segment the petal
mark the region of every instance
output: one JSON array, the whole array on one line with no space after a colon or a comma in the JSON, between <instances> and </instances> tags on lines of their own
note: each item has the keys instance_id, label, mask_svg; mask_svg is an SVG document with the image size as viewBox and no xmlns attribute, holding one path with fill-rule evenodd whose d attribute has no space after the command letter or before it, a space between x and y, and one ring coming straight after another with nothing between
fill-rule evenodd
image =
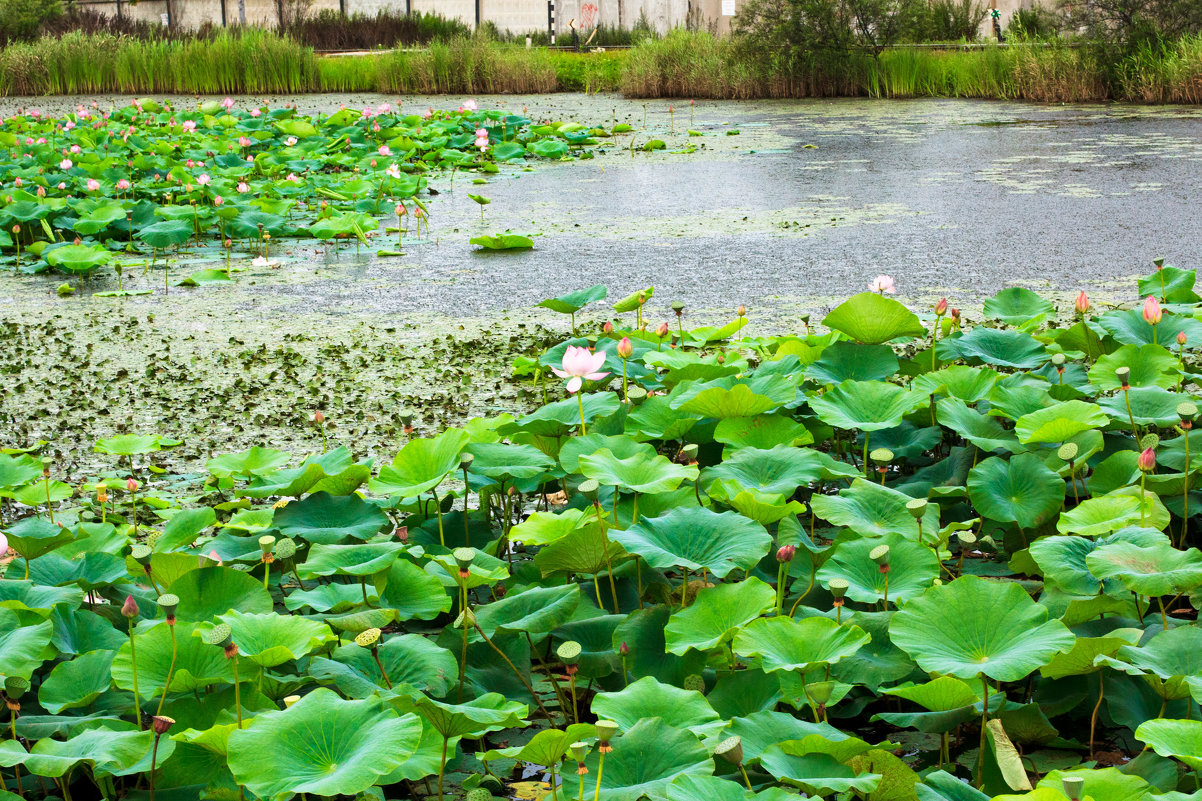
<instances>
[{"instance_id":1,"label":"petal","mask_svg":"<svg viewBox=\"0 0 1202 801\"><path fill-rule=\"evenodd\" d=\"M583 376L589 380L598 380L611 374L608 372L591 372Z\"/></svg>"},{"instance_id":2,"label":"petal","mask_svg":"<svg viewBox=\"0 0 1202 801\"><path fill-rule=\"evenodd\" d=\"M571 373L555 368L551 368L552 372L557 376L563 378L568 378L571 374Z\"/></svg>"},{"instance_id":3,"label":"petal","mask_svg":"<svg viewBox=\"0 0 1202 801\"><path fill-rule=\"evenodd\" d=\"M567 383L567 391L570 393L575 393L582 387L582 380L579 376L575 376Z\"/></svg>"}]
</instances>

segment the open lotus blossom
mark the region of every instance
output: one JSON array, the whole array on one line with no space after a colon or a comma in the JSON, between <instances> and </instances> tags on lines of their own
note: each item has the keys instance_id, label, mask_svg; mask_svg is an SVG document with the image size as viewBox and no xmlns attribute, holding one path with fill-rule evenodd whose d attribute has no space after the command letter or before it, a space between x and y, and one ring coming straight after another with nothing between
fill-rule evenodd
<instances>
[{"instance_id":1,"label":"open lotus blossom","mask_svg":"<svg viewBox=\"0 0 1202 801\"><path fill-rule=\"evenodd\" d=\"M290 136L285 139L286 146L291 147L297 144L298 140L296 137Z\"/></svg>"},{"instance_id":2,"label":"open lotus blossom","mask_svg":"<svg viewBox=\"0 0 1202 801\"><path fill-rule=\"evenodd\" d=\"M300 182L301 179L294 173L289 173L285 180L289 182L296 183Z\"/></svg>"},{"instance_id":3,"label":"open lotus blossom","mask_svg":"<svg viewBox=\"0 0 1202 801\"><path fill-rule=\"evenodd\" d=\"M81 153L81 149L79 145L72 145L69 151L73 154L77 154Z\"/></svg>"},{"instance_id":4,"label":"open lotus blossom","mask_svg":"<svg viewBox=\"0 0 1202 801\"><path fill-rule=\"evenodd\" d=\"M378 112L383 113L387 113L391 111L391 104L386 102L381 104L377 108Z\"/></svg>"},{"instance_id":5,"label":"open lotus blossom","mask_svg":"<svg viewBox=\"0 0 1202 801\"><path fill-rule=\"evenodd\" d=\"M197 178L197 182L202 186L207 185L211 182L211 177L207 174L202 174Z\"/></svg>"},{"instance_id":6,"label":"open lotus blossom","mask_svg":"<svg viewBox=\"0 0 1202 801\"><path fill-rule=\"evenodd\" d=\"M401 176L400 171L398 165L394 163L389 166L385 171L388 176L395 179L399 179Z\"/></svg>"},{"instance_id":7,"label":"open lotus blossom","mask_svg":"<svg viewBox=\"0 0 1202 801\"><path fill-rule=\"evenodd\" d=\"M216 195L213 200L215 206L219 206L223 204L224 200L222 196Z\"/></svg>"},{"instance_id":8,"label":"open lotus blossom","mask_svg":"<svg viewBox=\"0 0 1202 801\"><path fill-rule=\"evenodd\" d=\"M245 182L239 182L236 188L237 192L242 193L247 193L249 190L249 185Z\"/></svg>"},{"instance_id":9,"label":"open lotus blossom","mask_svg":"<svg viewBox=\"0 0 1202 801\"><path fill-rule=\"evenodd\" d=\"M87 184L87 191L97 191L100 187L99 182L95 179L88 179Z\"/></svg>"},{"instance_id":10,"label":"open lotus blossom","mask_svg":"<svg viewBox=\"0 0 1202 801\"><path fill-rule=\"evenodd\" d=\"M476 139L483 138L487 139L489 134L487 130L483 128L478 128L475 133Z\"/></svg>"},{"instance_id":11,"label":"open lotus blossom","mask_svg":"<svg viewBox=\"0 0 1202 801\"><path fill-rule=\"evenodd\" d=\"M60 161L59 165L61 169L66 170L70 169L73 165L73 163L69 158L65 158Z\"/></svg>"},{"instance_id":12,"label":"open lotus blossom","mask_svg":"<svg viewBox=\"0 0 1202 801\"><path fill-rule=\"evenodd\" d=\"M2 534L0 534L0 556L4 555L8 550L8 541L6 537Z\"/></svg>"},{"instance_id":13,"label":"open lotus blossom","mask_svg":"<svg viewBox=\"0 0 1202 801\"><path fill-rule=\"evenodd\" d=\"M487 138L480 138L475 141L475 146L483 152L488 148L489 144Z\"/></svg>"},{"instance_id":14,"label":"open lotus blossom","mask_svg":"<svg viewBox=\"0 0 1202 801\"><path fill-rule=\"evenodd\" d=\"M253 117L258 117L261 115L261 111L258 109L252 109L250 112L250 116Z\"/></svg>"},{"instance_id":15,"label":"open lotus blossom","mask_svg":"<svg viewBox=\"0 0 1202 801\"><path fill-rule=\"evenodd\" d=\"M237 140L240 147L250 147L253 143L251 139L247 137L243 136Z\"/></svg>"},{"instance_id":16,"label":"open lotus blossom","mask_svg":"<svg viewBox=\"0 0 1202 801\"><path fill-rule=\"evenodd\" d=\"M476 112L478 108L476 101L469 99L464 101L460 108L461 111Z\"/></svg>"},{"instance_id":17,"label":"open lotus blossom","mask_svg":"<svg viewBox=\"0 0 1202 801\"><path fill-rule=\"evenodd\" d=\"M221 106L227 110L233 107L234 103L231 97L227 97L221 102Z\"/></svg>"},{"instance_id":18,"label":"open lotus blossom","mask_svg":"<svg viewBox=\"0 0 1202 801\"><path fill-rule=\"evenodd\" d=\"M892 294L896 293L896 288L894 280L891 276L881 274L873 279L869 286L870 290L882 295L887 293Z\"/></svg>"},{"instance_id":19,"label":"open lotus blossom","mask_svg":"<svg viewBox=\"0 0 1202 801\"><path fill-rule=\"evenodd\" d=\"M386 145L381 145L378 149L378 154L386 157L391 155L392 153L391 149Z\"/></svg>"},{"instance_id":20,"label":"open lotus blossom","mask_svg":"<svg viewBox=\"0 0 1202 801\"><path fill-rule=\"evenodd\" d=\"M1145 321L1151 325L1157 325L1162 320L1162 310L1159 302L1154 296L1150 295L1146 298L1143 308L1143 317Z\"/></svg>"},{"instance_id":21,"label":"open lotus blossom","mask_svg":"<svg viewBox=\"0 0 1202 801\"><path fill-rule=\"evenodd\" d=\"M608 371L602 373L599 369L605 365L605 353L594 353L583 347L577 347L569 345L563 357L561 369L552 368L553 373L562 378L569 378L567 389L569 393L575 393L581 388L584 379L597 380L609 375Z\"/></svg>"},{"instance_id":22,"label":"open lotus blossom","mask_svg":"<svg viewBox=\"0 0 1202 801\"><path fill-rule=\"evenodd\" d=\"M182 129L186 132L190 132L195 130L197 126L195 121L191 120L186 120L181 124Z\"/></svg>"},{"instance_id":23,"label":"open lotus blossom","mask_svg":"<svg viewBox=\"0 0 1202 801\"><path fill-rule=\"evenodd\" d=\"M121 179L116 182L115 186L117 190L122 191L127 190L131 188L131 183L126 179Z\"/></svg>"}]
</instances>

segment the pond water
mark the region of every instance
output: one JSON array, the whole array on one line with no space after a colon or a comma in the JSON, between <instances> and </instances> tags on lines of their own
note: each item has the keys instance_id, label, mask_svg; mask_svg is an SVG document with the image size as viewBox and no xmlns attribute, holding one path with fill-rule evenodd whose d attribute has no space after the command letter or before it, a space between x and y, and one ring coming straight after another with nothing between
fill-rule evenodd
<instances>
[{"instance_id":1,"label":"pond water","mask_svg":"<svg viewBox=\"0 0 1202 801\"><path fill-rule=\"evenodd\" d=\"M131 387L126 420L87 410L72 387L46 384L70 349L45 362L7 352L4 367L42 389L34 408L0 400L0 412L21 423L20 436L77 439L68 452L83 455L92 440L117 428L160 427L163 420L187 420L199 456L208 449L230 450L278 425L280 439L295 436L297 396L266 381L253 393L236 381L228 359L234 348L259 351L265 376L280 368L272 349L294 334L307 338L288 346L321 363L318 343L344 339L351 353L373 354L383 345L401 349L398 359L313 391L312 401L371 405L367 423L346 429L366 444L395 449L395 430L385 421L406 398L424 397L431 429L447 419L513 406L503 394L504 360L536 343L535 323L563 332L567 320L530 307L541 299L600 282L614 298L653 284L652 324L669 318L673 299L688 303L686 322L724 321L743 303L761 330L797 330L799 313L820 314L882 272L894 275L904 302L924 305L943 295L968 310L999 289L1016 283L1068 299L1083 287L1099 300L1132 300L1133 275L1146 273L1157 255L1180 267L1197 267L1202 255L1197 203L1202 194L1202 109L1177 107L1055 106L963 100L711 102L681 103L627 101L615 96L477 97L483 108L523 109L534 119L573 119L588 124L631 123L636 148L652 137L666 141L666 151L630 153L631 134L613 137L589 160L506 168L480 186L464 175L432 179L431 242L407 246L402 258L377 259L374 250L285 245L281 269L249 269L232 285L117 300L89 296L111 286L107 275L85 281L78 296L60 300L53 291L63 278L0 275L0 306L7 318L42 331L71 330L106 353L104 359L77 360L72 369L96 382L123 369L133 376L160 362L172 387L151 398ZM534 251L483 254L467 243L472 236L506 230L535 235ZM303 112L372 105L395 98L355 95L300 97ZM54 113L93 98L57 98L0 102L2 113L33 105ZM404 98L404 109L456 106L459 98ZM471 192L490 197L483 225ZM190 386L191 407L180 407L180 385ZM446 337L438 350L421 349L435 335ZM491 361L488 382L479 382L483 361ZM157 289L162 278L132 276ZM600 305L580 317L601 319Z\"/></svg>"}]
</instances>

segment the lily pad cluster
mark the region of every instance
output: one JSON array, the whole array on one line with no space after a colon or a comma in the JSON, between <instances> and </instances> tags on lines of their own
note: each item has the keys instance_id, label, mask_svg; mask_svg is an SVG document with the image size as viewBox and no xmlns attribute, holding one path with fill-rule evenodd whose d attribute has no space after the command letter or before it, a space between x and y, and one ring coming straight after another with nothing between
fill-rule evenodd
<instances>
[{"instance_id":1,"label":"lily pad cluster","mask_svg":"<svg viewBox=\"0 0 1202 801\"><path fill-rule=\"evenodd\" d=\"M242 108L231 99L172 105L147 98L109 109L79 105L74 113L55 118L32 108L0 122L0 242L6 263L19 271L88 274L102 267L168 266L162 256L186 251L194 261L226 259L226 268L203 270L180 283L191 285L228 281L230 249L270 261L272 239L354 240L365 244L385 219L418 237L429 225L429 210L423 198L429 176L462 169L488 175L505 163L564 159L588 149L604 131L572 122L536 123L522 114L480 109L470 100L457 110L408 113L387 103L364 109L343 108L331 114L302 115L295 106Z\"/></svg>"},{"instance_id":2,"label":"lily pad cluster","mask_svg":"<svg viewBox=\"0 0 1202 801\"><path fill-rule=\"evenodd\" d=\"M535 358L519 358L512 375L544 396L536 408L477 418L428 438L408 435L391 460L379 465L333 443L297 457L267 444L209 459L203 476L162 473L145 456L180 445L167 431L99 440L112 468L78 486L59 479L36 447L0 454L1 531L15 555L0 582L0 671L12 724L0 750L4 788L31 798L95 790L112 799L143 789L199 797L347 796L500 798L519 793L617 801L820 797L935 801L1196 799L1202 737L1202 555L1195 546L1199 510L1193 345L1202 335L1193 272L1164 266L1138 283L1142 304L1098 312L1084 295L1062 313L1030 290L1009 288L988 302L977 322L941 303L922 317L884 294L861 293L789 336L750 336L745 309L723 327L686 327L687 305L674 303L675 320L656 325L649 287L613 303L604 327L577 318L609 293L593 286L543 304L570 317L573 334Z\"/></svg>"}]
</instances>

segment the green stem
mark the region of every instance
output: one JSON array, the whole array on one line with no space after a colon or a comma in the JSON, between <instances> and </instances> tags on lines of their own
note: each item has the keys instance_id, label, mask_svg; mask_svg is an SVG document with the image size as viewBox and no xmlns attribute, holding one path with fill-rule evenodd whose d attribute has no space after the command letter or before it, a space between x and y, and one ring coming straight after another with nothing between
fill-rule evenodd
<instances>
[{"instance_id":1,"label":"green stem","mask_svg":"<svg viewBox=\"0 0 1202 801\"><path fill-rule=\"evenodd\" d=\"M748 790L753 791L752 785L750 781L749 777L742 763L739 763L739 768L741 772Z\"/></svg>"},{"instance_id":2,"label":"green stem","mask_svg":"<svg viewBox=\"0 0 1202 801\"><path fill-rule=\"evenodd\" d=\"M174 629L174 625L168 625L172 643L172 655L168 673L163 689L162 697L156 711L156 715L161 715L166 697L172 680L174 668L177 660L177 643Z\"/></svg>"},{"instance_id":3,"label":"green stem","mask_svg":"<svg viewBox=\"0 0 1202 801\"><path fill-rule=\"evenodd\" d=\"M871 474L869 464L869 438L870 432L866 431L864 433L864 439L862 459L862 466L865 472L866 478L871 479ZM854 462L854 455L852 458Z\"/></svg>"},{"instance_id":4,"label":"green stem","mask_svg":"<svg viewBox=\"0 0 1202 801\"><path fill-rule=\"evenodd\" d=\"M436 513L438 521L440 544L445 548L445 542L443 526L443 520L441 512L441 504L436 489L432 489L432 493L434 497L436 508Z\"/></svg>"},{"instance_id":5,"label":"green stem","mask_svg":"<svg viewBox=\"0 0 1202 801\"><path fill-rule=\"evenodd\" d=\"M554 727L554 722L550 715L526 678L517 668L509 658L483 631L478 624L473 621L473 625L484 640L501 657L523 684L532 697L550 726Z\"/></svg>"},{"instance_id":6,"label":"green stem","mask_svg":"<svg viewBox=\"0 0 1202 801\"><path fill-rule=\"evenodd\" d=\"M152 747L152 760L149 784L149 795L150 801L154 801L155 795L155 788L157 773L157 749L160 737L156 732Z\"/></svg>"},{"instance_id":7,"label":"green stem","mask_svg":"<svg viewBox=\"0 0 1202 801\"><path fill-rule=\"evenodd\" d=\"M584 409L583 408L582 393L578 391L577 396L579 408L581 433L583 435L587 434Z\"/></svg>"},{"instance_id":8,"label":"green stem","mask_svg":"<svg viewBox=\"0 0 1202 801\"><path fill-rule=\"evenodd\" d=\"M1099 670L1099 693L1097 701L1091 715L1090 725L1089 756L1093 760L1094 752L1094 746L1096 726L1104 695L1104 681L1103 672Z\"/></svg>"},{"instance_id":9,"label":"green stem","mask_svg":"<svg viewBox=\"0 0 1202 801\"><path fill-rule=\"evenodd\" d=\"M464 475L465 488L464 493L464 508L463 512L464 518L464 547L471 547L468 519L468 499L470 492L468 482L468 471L465 467L463 471Z\"/></svg>"},{"instance_id":10,"label":"green stem","mask_svg":"<svg viewBox=\"0 0 1202 801\"><path fill-rule=\"evenodd\" d=\"M240 688L238 666L239 664L238 655L236 652L232 658L232 666L234 682L237 725L240 731L243 727L242 709L240 699Z\"/></svg>"},{"instance_id":11,"label":"green stem","mask_svg":"<svg viewBox=\"0 0 1202 801\"><path fill-rule=\"evenodd\" d=\"M602 750L599 755L598 768L596 783L596 788L594 797L594 801L599 801L602 779L605 756L606 752Z\"/></svg>"},{"instance_id":12,"label":"green stem","mask_svg":"<svg viewBox=\"0 0 1202 801\"><path fill-rule=\"evenodd\" d=\"M447 757L447 750L449 737L444 735L443 741L438 779L438 801L444 801L443 788L443 782Z\"/></svg>"},{"instance_id":13,"label":"green stem","mask_svg":"<svg viewBox=\"0 0 1202 801\"><path fill-rule=\"evenodd\" d=\"M13 742L19 743L16 730L16 710L10 710L10 724ZM24 794L21 785L21 774L19 765L14 765L14 769L17 792L20 797L24 798Z\"/></svg>"},{"instance_id":14,"label":"green stem","mask_svg":"<svg viewBox=\"0 0 1202 801\"><path fill-rule=\"evenodd\" d=\"M982 714L977 767L976 785L979 790L983 782L983 773L985 757L986 733L986 727L988 719L989 688L987 678L983 672L981 678L983 689L983 696L982 701L983 707Z\"/></svg>"},{"instance_id":15,"label":"green stem","mask_svg":"<svg viewBox=\"0 0 1202 801\"><path fill-rule=\"evenodd\" d=\"M1158 599L1162 620L1162 624L1165 631L1169 630L1168 624L1166 608L1164 603L1163 596L1159 596Z\"/></svg>"},{"instance_id":16,"label":"green stem","mask_svg":"<svg viewBox=\"0 0 1202 801\"><path fill-rule=\"evenodd\" d=\"M1180 541L1178 547L1183 549L1185 548L1189 517L1188 504L1191 471L1190 467L1189 430L1186 429L1184 439L1185 463L1184 470L1185 478L1183 492L1183 514Z\"/></svg>"},{"instance_id":17,"label":"green stem","mask_svg":"<svg viewBox=\"0 0 1202 801\"><path fill-rule=\"evenodd\" d=\"M468 641L467 614L467 592L466 585L463 579L460 579L460 610L463 615L462 632L462 643L459 676L458 699L458 703L463 703L463 693L466 664L466 660Z\"/></svg>"},{"instance_id":18,"label":"green stem","mask_svg":"<svg viewBox=\"0 0 1202 801\"><path fill-rule=\"evenodd\" d=\"M1140 437L1139 432L1134 421L1131 404L1130 404L1128 388L1124 386L1123 391L1127 412L1128 410L1129 421L1138 447Z\"/></svg>"},{"instance_id":19,"label":"green stem","mask_svg":"<svg viewBox=\"0 0 1202 801\"><path fill-rule=\"evenodd\" d=\"M134 632L134 625L132 617L129 621L129 635L131 650L131 661L133 689L136 718L139 731L142 729L142 724L140 704L140 695L138 690L137 671L137 665Z\"/></svg>"}]
</instances>

